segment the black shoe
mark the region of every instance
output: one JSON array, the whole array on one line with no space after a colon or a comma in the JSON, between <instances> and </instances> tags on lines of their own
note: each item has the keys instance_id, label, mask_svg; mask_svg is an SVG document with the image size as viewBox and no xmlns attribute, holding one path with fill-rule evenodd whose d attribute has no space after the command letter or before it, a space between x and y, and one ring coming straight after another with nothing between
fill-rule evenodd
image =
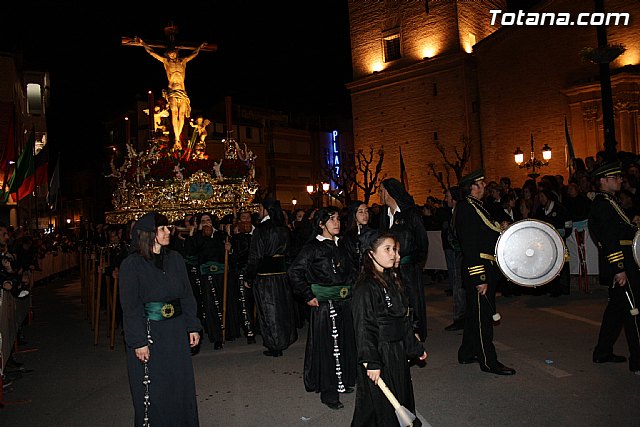
<instances>
[{"instance_id":1,"label":"black shoe","mask_svg":"<svg viewBox=\"0 0 640 427\"><path fill-rule=\"evenodd\" d=\"M464 328L464 320L455 320L453 323L444 328L445 331L454 331L463 330Z\"/></svg>"},{"instance_id":2,"label":"black shoe","mask_svg":"<svg viewBox=\"0 0 640 427\"><path fill-rule=\"evenodd\" d=\"M515 369L500 364L499 366L493 368L489 368L483 367L481 364L481 370L484 372L493 373L493 374L506 376L507 375L513 375L516 373Z\"/></svg>"},{"instance_id":3,"label":"black shoe","mask_svg":"<svg viewBox=\"0 0 640 427\"><path fill-rule=\"evenodd\" d=\"M344 408L344 405L339 401L335 402L322 402L331 409L336 410L338 410Z\"/></svg>"},{"instance_id":4,"label":"black shoe","mask_svg":"<svg viewBox=\"0 0 640 427\"><path fill-rule=\"evenodd\" d=\"M283 355L282 351L265 350L263 353L265 356L275 357L279 357Z\"/></svg>"},{"instance_id":5,"label":"black shoe","mask_svg":"<svg viewBox=\"0 0 640 427\"><path fill-rule=\"evenodd\" d=\"M247 344L254 344L256 343L256 339L255 336L248 336L247 339Z\"/></svg>"},{"instance_id":6,"label":"black shoe","mask_svg":"<svg viewBox=\"0 0 640 427\"><path fill-rule=\"evenodd\" d=\"M626 357L618 355L612 354L611 355L598 357L594 357L593 360L594 363L622 363L627 361Z\"/></svg>"},{"instance_id":7,"label":"black shoe","mask_svg":"<svg viewBox=\"0 0 640 427\"><path fill-rule=\"evenodd\" d=\"M460 365L461 364L466 364L479 363L479 361L477 357L475 355L474 357L467 359L458 359Z\"/></svg>"},{"instance_id":8,"label":"black shoe","mask_svg":"<svg viewBox=\"0 0 640 427\"><path fill-rule=\"evenodd\" d=\"M348 394L353 393L355 389L352 387L346 387L344 392L342 393Z\"/></svg>"},{"instance_id":9,"label":"black shoe","mask_svg":"<svg viewBox=\"0 0 640 427\"><path fill-rule=\"evenodd\" d=\"M416 359L411 359L409 362L409 367L417 366L419 368L424 368L426 365L426 360L421 360L418 358L414 358Z\"/></svg>"},{"instance_id":10,"label":"black shoe","mask_svg":"<svg viewBox=\"0 0 640 427\"><path fill-rule=\"evenodd\" d=\"M219 350L223 348L223 343L218 341L217 341L215 342L214 343L214 350Z\"/></svg>"}]
</instances>

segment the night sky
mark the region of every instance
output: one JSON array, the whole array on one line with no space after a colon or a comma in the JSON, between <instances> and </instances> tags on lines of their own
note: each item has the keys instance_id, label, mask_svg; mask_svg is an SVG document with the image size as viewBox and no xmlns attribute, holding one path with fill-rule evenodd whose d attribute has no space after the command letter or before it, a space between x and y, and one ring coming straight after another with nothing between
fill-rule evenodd
<instances>
[{"instance_id":1,"label":"night sky","mask_svg":"<svg viewBox=\"0 0 640 427\"><path fill-rule=\"evenodd\" d=\"M344 85L351 80L351 65L347 2L343 0L265 2L234 0L233 1L175 2L182 7L156 7L150 2L108 3L101 10L100 3L74 2L28 2L12 10L15 19L10 19L0 30L0 50L24 51L25 69L47 70L51 78L51 103L48 112L49 142L67 157L77 157L81 151L92 152L91 148L100 141L101 123L124 115L137 99L147 100L147 90L153 90L157 98L166 86L166 77L162 64L147 54L142 47L121 46L121 36L138 36L147 41L167 41L163 29L170 21L179 27L176 43L197 45L204 41L218 45L217 52L203 52L187 64L186 86L194 112L222 102L225 96L231 96L234 102L289 111L294 110L314 113L336 112L350 116L349 95ZM149 5L147 10L140 3Z\"/></svg>"},{"instance_id":2,"label":"night sky","mask_svg":"<svg viewBox=\"0 0 640 427\"><path fill-rule=\"evenodd\" d=\"M196 45L204 41L218 45L218 52L202 52L187 65L186 86L194 113L222 102L225 96L231 96L234 103L269 107L287 112L332 113L350 116L349 95L344 85L352 80L348 16L348 0L266 1L227 0L174 2L176 6L168 7L166 2L145 2L27 1L12 7L0 30L0 50L23 51L25 68L49 71L51 79L51 103L47 112L49 137L53 153L60 151L64 157L75 162L84 157L93 157L101 151L102 123L123 116L137 99L147 100L147 90L153 90L157 98L166 84L166 77L162 64L147 54L142 47L121 46L121 36L138 36L149 42L167 40L162 30L172 21L180 30L175 42Z\"/></svg>"}]
</instances>

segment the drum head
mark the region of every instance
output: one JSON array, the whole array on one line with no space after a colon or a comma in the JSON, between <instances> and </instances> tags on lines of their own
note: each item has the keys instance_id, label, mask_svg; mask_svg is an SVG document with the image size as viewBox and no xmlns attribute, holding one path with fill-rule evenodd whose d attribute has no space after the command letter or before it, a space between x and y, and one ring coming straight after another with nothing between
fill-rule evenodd
<instances>
[{"instance_id":1,"label":"drum head","mask_svg":"<svg viewBox=\"0 0 640 427\"><path fill-rule=\"evenodd\" d=\"M546 222L532 219L525 219L512 224L502 232L496 244L496 259L498 266L507 279L521 286L534 287L543 285L554 279L561 271L565 261L566 248L563 239L553 226Z\"/></svg>"},{"instance_id":2,"label":"drum head","mask_svg":"<svg viewBox=\"0 0 640 427\"><path fill-rule=\"evenodd\" d=\"M638 266L640 266L640 230L638 230L635 235L632 244L632 250L634 259Z\"/></svg>"}]
</instances>

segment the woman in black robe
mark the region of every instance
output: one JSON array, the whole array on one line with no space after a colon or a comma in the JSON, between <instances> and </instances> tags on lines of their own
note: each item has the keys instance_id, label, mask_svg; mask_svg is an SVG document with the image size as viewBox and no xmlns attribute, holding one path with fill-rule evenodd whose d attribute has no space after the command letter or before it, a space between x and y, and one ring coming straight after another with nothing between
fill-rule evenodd
<instances>
[{"instance_id":1,"label":"woman in black robe","mask_svg":"<svg viewBox=\"0 0 640 427\"><path fill-rule=\"evenodd\" d=\"M194 375L190 348L196 347L200 339L201 323L197 316L196 303L187 274L183 257L178 253L166 248L170 240L170 232L167 218L163 215L152 212L144 215L135 223L132 235L132 252L122 263L119 270L120 298L123 311L123 328L126 345L127 363L130 387L135 411L135 426L171 427L178 426L194 427L199 425Z\"/></svg>"},{"instance_id":2,"label":"woman in black robe","mask_svg":"<svg viewBox=\"0 0 640 427\"><path fill-rule=\"evenodd\" d=\"M262 353L267 356L278 357L283 355L283 351L298 339L297 333L294 297L287 275L286 265L291 243L290 230L286 225L284 217L279 201L267 198L262 204L260 215L261 221L254 230L250 245L249 254L245 277L246 287L252 287L264 346L268 349Z\"/></svg>"},{"instance_id":3,"label":"woman in black robe","mask_svg":"<svg viewBox=\"0 0 640 427\"><path fill-rule=\"evenodd\" d=\"M400 244L401 256L399 271L406 295L411 306L414 310L413 321L414 332L418 334L420 341L425 342L427 335L427 312L422 277L422 273L427 257L429 244L428 235L418 209L412 196L407 192L402 184L396 178L389 178L382 181L380 188L380 199L386 206L381 215L380 230L392 232Z\"/></svg>"},{"instance_id":4,"label":"woman in black robe","mask_svg":"<svg viewBox=\"0 0 640 427\"><path fill-rule=\"evenodd\" d=\"M351 310L351 285L354 273L349 254L339 243L340 221L337 208L333 207L319 209L314 219L315 236L305 244L288 270L289 276L296 295L303 299L310 308L310 315L304 365L304 384L307 391L320 393L321 401L332 409L340 409L344 407L339 398L339 393L352 393L355 382L355 365L356 361L353 325Z\"/></svg>"},{"instance_id":5,"label":"woman in black robe","mask_svg":"<svg viewBox=\"0 0 640 427\"><path fill-rule=\"evenodd\" d=\"M356 403L351 425L371 427L380 426L398 426L394 408L378 386L378 379L382 378L401 405L415 414L415 403L408 359L426 360L427 354L422 345L414 335L410 319L411 310L394 266L400 261L398 243L393 234L372 230L363 237L363 248L365 252L362 262L362 271L357 281L353 294L352 306L358 359ZM417 418L412 426L420 426L421 422Z\"/></svg>"},{"instance_id":6,"label":"woman in black robe","mask_svg":"<svg viewBox=\"0 0 640 427\"><path fill-rule=\"evenodd\" d=\"M358 200L349 204L348 209L348 213L345 230L343 234L343 243L348 252L351 256L353 265L356 272L359 271L361 262L362 254L360 238L368 228L369 218L369 212L367 204Z\"/></svg>"}]
</instances>

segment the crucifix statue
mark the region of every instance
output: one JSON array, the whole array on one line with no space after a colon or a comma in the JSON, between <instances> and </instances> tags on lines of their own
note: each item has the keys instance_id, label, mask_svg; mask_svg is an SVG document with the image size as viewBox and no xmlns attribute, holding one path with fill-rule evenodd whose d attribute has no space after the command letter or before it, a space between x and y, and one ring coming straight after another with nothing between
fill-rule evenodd
<instances>
[{"instance_id":1,"label":"crucifix statue","mask_svg":"<svg viewBox=\"0 0 640 427\"><path fill-rule=\"evenodd\" d=\"M130 38L122 37L122 44L127 45L142 46L149 55L163 63L166 73L168 81L168 88L166 92L167 99L171 112L171 118L174 136L174 141L173 150L182 150L180 138L185 121L190 115L191 111L190 101L187 94L185 84L186 64L197 56L201 50L215 51L218 47L204 42L196 47L184 45L175 45L174 41L175 35L178 31L176 26L171 24L165 28L165 34L170 38L170 43L167 45L159 43L147 43L138 37ZM153 48L166 48L163 56L157 53ZM189 54L183 57L179 56L179 50L190 50Z\"/></svg>"}]
</instances>

